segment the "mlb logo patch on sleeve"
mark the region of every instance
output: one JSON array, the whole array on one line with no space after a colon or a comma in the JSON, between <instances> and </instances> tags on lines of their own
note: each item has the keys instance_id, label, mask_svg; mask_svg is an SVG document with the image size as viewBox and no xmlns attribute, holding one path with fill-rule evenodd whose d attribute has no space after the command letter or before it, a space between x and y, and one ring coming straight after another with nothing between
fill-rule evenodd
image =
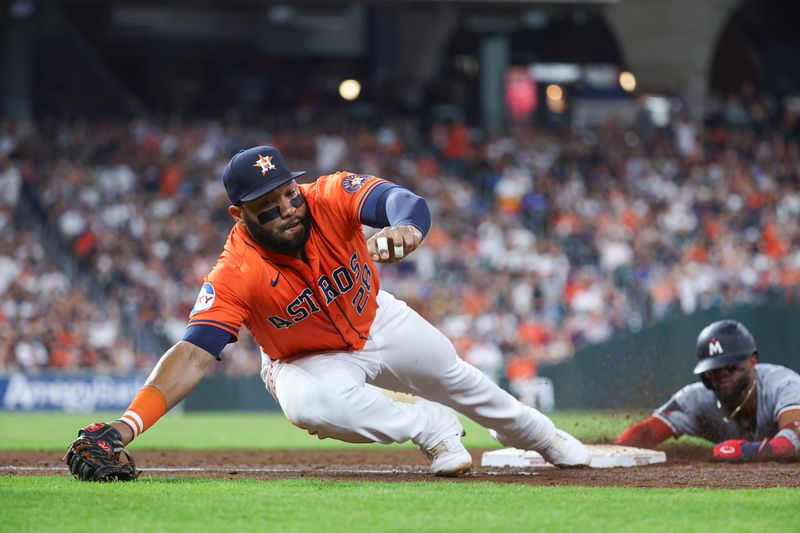
<instances>
[{"instance_id":1,"label":"mlb logo patch on sleeve","mask_svg":"<svg viewBox=\"0 0 800 533\"><path fill-rule=\"evenodd\" d=\"M374 177L370 175L357 174L353 174L348 176L343 179L342 183L343 187L346 191L350 193L354 193L358 191L364 184Z\"/></svg>"},{"instance_id":2,"label":"mlb logo patch on sleeve","mask_svg":"<svg viewBox=\"0 0 800 533\"><path fill-rule=\"evenodd\" d=\"M215 298L215 291L213 285L207 281L202 286L192 310L191 315L207 310L213 305Z\"/></svg>"}]
</instances>

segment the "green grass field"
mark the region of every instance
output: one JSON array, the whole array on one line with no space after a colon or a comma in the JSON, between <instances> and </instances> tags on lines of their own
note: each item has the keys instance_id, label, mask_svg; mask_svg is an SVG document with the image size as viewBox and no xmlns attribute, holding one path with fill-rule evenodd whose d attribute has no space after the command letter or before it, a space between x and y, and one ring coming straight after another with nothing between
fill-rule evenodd
<instances>
[{"instance_id":1,"label":"green grass field","mask_svg":"<svg viewBox=\"0 0 800 533\"><path fill-rule=\"evenodd\" d=\"M149 448L192 449L250 449L254 448L275 449L324 449L350 447L354 445L329 439L321 440L292 425L278 412L254 413L219 413L182 413L170 414L132 443L131 450ZM0 450L36 449L41 450L63 450L75 437L78 429L95 421L115 419L120 413L67 414L59 413L12 413L0 413ZM642 413L629 415L607 412L590 413L572 412L560 412L551 416L557 425L583 439L594 441L615 436ZM500 445L490 437L485 429L467 419L462 419L466 430L465 445L470 448L496 448ZM35 427L48 429L32 442L30 430ZM413 447L410 443L403 446Z\"/></svg>"},{"instance_id":2,"label":"green grass field","mask_svg":"<svg viewBox=\"0 0 800 533\"><path fill-rule=\"evenodd\" d=\"M491 483L370 483L305 480L272 481L144 478L135 483L88 484L75 481L65 474L45 477L0 476L0 531L83 531L105 527L121 531L487 531L761 531L771 528L785 530L795 523L799 489L724 490L545 487ZM354 446L329 440L321 441L290 425L280 414L221 413L168 415L130 447L133 451L146 448L325 448ZM108 419L116 415L13 414L0 414L0 450L64 450L78 428L97 419ZM632 420L622 414L562 412L552 416L558 425L584 439L594 441L614 436ZM466 446L473 448L497 447L480 426L467 422Z\"/></svg>"}]
</instances>

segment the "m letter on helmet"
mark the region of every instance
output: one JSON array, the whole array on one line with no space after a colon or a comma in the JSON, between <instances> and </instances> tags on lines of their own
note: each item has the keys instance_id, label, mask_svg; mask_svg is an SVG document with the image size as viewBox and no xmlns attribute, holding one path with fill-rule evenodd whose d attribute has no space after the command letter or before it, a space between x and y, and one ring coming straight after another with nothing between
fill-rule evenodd
<instances>
[{"instance_id":1,"label":"m letter on helmet","mask_svg":"<svg viewBox=\"0 0 800 533\"><path fill-rule=\"evenodd\" d=\"M712 338L709 344L709 357L714 355L723 353L723 349L720 343L717 339Z\"/></svg>"}]
</instances>

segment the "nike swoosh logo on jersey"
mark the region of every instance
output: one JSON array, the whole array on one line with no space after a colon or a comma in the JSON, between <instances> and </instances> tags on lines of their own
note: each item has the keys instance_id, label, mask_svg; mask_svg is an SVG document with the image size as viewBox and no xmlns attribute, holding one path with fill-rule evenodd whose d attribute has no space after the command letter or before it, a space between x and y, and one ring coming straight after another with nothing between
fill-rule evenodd
<instances>
[{"instance_id":1,"label":"nike swoosh logo on jersey","mask_svg":"<svg viewBox=\"0 0 800 533\"><path fill-rule=\"evenodd\" d=\"M271 281L271 285L274 287L276 286L279 280L280 274L280 272L279 272L274 280Z\"/></svg>"}]
</instances>

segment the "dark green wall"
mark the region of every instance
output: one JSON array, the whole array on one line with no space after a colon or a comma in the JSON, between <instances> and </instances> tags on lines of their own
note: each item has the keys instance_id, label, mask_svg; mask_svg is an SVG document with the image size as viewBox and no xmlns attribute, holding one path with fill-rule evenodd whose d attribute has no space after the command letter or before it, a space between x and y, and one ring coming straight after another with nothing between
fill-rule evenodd
<instances>
[{"instance_id":1,"label":"dark green wall","mask_svg":"<svg viewBox=\"0 0 800 533\"><path fill-rule=\"evenodd\" d=\"M740 307L726 311L714 310L671 319L638 332L617 337L610 341L579 350L571 360L562 364L541 368L541 375L552 379L554 383L557 409L641 408L650 409L659 406L681 387L698 379L691 373L696 361L695 340L701 329L711 322L724 318L733 318L745 324L754 336L763 362L778 363L800 371L800 307L788 307L784 305L770 305L761 307ZM247 378L232 378L224 376L209 376L202 381L185 402L185 410L275 410L280 409L258 376Z\"/></svg>"},{"instance_id":2,"label":"dark green wall","mask_svg":"<svg viewBox=\"0 0 800 533\"><path fill-rule=\"evenodd\" d=\"M724 318L733 318L745 324L754 336L758 347L761 362L781 364L800 371L800 307L788 307L784 305L769 305L758 307L740 307L726 310L711 310L692 315L673 318L638 332L617 337L607 342L580 349L569 362L542 368L540 374L553 380L557 409L586 408L656 408L681 387L698 379L691 373L696 362L695 341L702 328L714 321Z\"/></svg>"},{"instance_id":3,"label":"dark green wall","mask_svg":"<svg viewBox=\"0 0 800 533\"><path fill-rule=\"evenodd\" d=\"M264 382L257 376L245 378L236 378L225 376L208 376L202 380L195 390L185 399L184 408L187 411L244 410L280 410L279 406L266 389Z\"/></svg>"}]
</instances>

